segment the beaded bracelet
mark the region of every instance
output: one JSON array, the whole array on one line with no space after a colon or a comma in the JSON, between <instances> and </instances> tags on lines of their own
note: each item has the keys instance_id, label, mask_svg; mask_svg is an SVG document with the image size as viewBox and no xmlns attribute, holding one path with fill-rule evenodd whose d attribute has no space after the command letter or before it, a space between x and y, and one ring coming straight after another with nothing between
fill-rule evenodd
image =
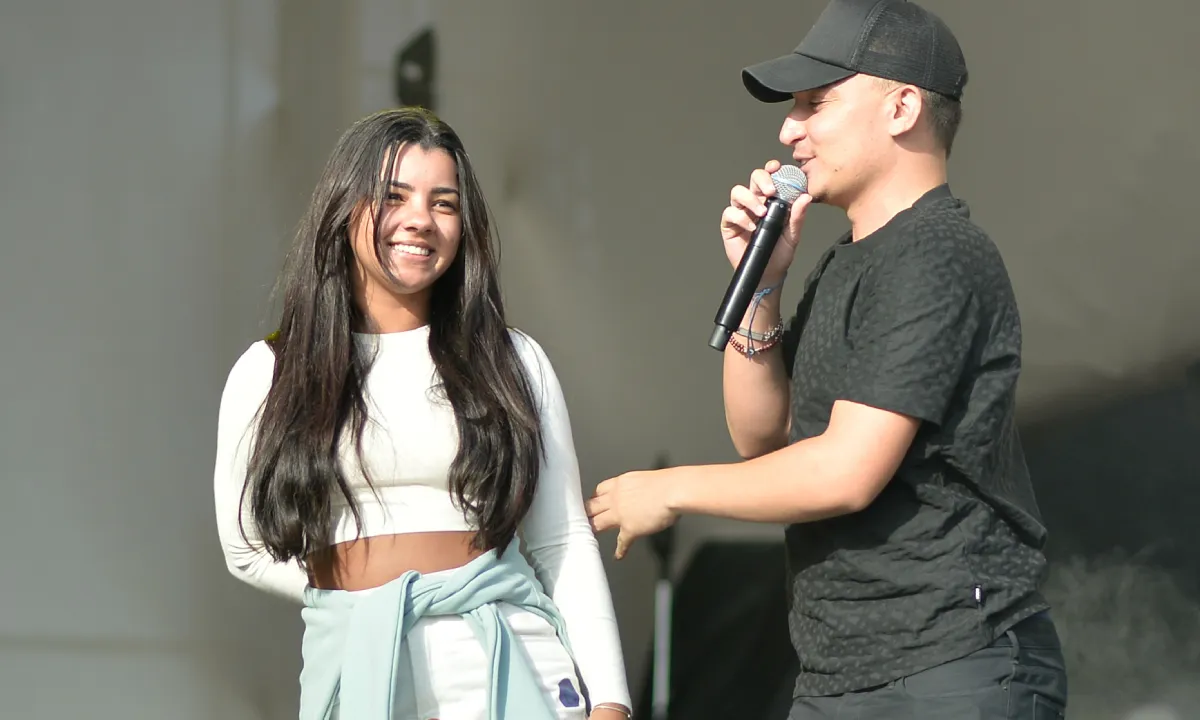
<instances>
[{"instance_id":1,"label":"beaded bracelet","mask_svg":"<svg viewBox=\"0 0 1200 720\"><path fill-rule=\"evenodd\" d=\"M768 343L773 342L783 335L785 326L781 319L771 329L764 333L755 332L747 328L740 327L734 332L739 335L755 342Z\"/></svg>"},{"instance_id":2,"label":"beaded bracelet","mask_svg":"<svg viewBox=\"0 0 1200 720\"><path fill-rule=\"evenodd\" d=\"M773 341L759 345L744 345L731 336L728 344L745 357L750 358L759 353L767 351L780 344L781 337L777 337Z\"/></svg>"}]
</instances>

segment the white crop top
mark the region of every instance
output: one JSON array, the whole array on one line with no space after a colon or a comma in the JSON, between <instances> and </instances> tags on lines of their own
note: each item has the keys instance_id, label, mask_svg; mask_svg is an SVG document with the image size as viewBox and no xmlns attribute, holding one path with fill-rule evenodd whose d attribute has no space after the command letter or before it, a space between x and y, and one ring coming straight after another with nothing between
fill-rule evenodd
<instances>
[{"instance_id":1,"label":"white crop top","mask_svg":"<svg viewBox=\"0 0 1200 720\"><path fill-rule=\"evenodd\" d=\"M363 459L375 490L366 485L352 442L342 443L341 464L358 502L362 523L360 534L345 500L335 493L333 542L386 534L471 529L448 490L448 471L459 444L453 409L436 391L437 374L428 350L428 326L411 331L378 335L355 335L356 342L376 351L364 388L369 418L363 433ZM578 465L566 405L559 382L542 348L530 336L511 330L513 342L531 380L540 413L545 449L536 495L521 527L526 553L536 575L562 614L579 669L592 701L630 704L619 638L608 584L594 535L584 510ZM271 386L275 353L262 341L253 344L233 365L224 388L219 412L214 491L219 535L230 573L252 586L300 602L309 578L297 562L278 563L262 550L251 519L249 504L239 506L258 411ZM239 511L252 545L242 539Z\"/></svg>"}]
</instances>

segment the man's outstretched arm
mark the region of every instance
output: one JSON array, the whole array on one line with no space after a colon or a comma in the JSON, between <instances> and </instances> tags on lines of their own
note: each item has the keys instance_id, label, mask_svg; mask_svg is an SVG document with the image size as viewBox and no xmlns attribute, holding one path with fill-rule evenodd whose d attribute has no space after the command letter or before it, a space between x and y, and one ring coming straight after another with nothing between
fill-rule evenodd
<instances>
[{"instance_id":1,"label":"man's outstretched arm","mask_svg":"<svg viewBox=\"0 0 1200 720\"><path fill-rule=\"evenodd\" d=\"M807 522L856 512L870 505L894 475L919 429L920 419L845 400L835 402L826 432L754 459L738 463L679 467L647 472L631 472L599 483L587 508L596 532L619 528L617 558L622 557L634 539L667 528L682 512L766 523Z\"/></svg>"}]
</instances>

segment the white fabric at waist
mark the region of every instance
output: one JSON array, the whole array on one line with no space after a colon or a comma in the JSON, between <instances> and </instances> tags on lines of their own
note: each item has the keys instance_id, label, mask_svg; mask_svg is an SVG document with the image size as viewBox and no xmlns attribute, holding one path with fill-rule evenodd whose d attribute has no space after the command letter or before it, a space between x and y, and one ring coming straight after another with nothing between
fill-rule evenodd
<instances>
[{"instance_id":1,"label":"white fabric at waist","mask_svg":"<svg viewBox=\"0 0 1200 720\"><path fill-rule=\"evenodd\" d=\"M469 531L473 529L466 521L461 510L453 504L451 494L446 490L422 485L381 486L374 490L363 488L355 492L362 525L360 532L356 527L354 516L343 498L335 497L333 504L333 542L338 543L364 537L393 534L441 531Z\"/></svg>"}]
</instances>

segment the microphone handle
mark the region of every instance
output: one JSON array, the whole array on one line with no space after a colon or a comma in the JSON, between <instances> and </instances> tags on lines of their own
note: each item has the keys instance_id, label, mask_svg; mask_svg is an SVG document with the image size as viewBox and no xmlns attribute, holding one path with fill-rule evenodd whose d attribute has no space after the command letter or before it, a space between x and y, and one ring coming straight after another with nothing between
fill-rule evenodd
<instances>
[{"instance_id":1,"label":"microphone handle","mask_svg":"<svg viewBox=\"0 0 1200 720\"><path fill-rule=\"evenodd\" d=\"M790 205L773 196L766 201L766 212L759 223L736 270L714 320L715 327L708 345L714 349L723 352L733 332L737 329L747 310L789 216Z\"/></svg>"}]
</instances>

